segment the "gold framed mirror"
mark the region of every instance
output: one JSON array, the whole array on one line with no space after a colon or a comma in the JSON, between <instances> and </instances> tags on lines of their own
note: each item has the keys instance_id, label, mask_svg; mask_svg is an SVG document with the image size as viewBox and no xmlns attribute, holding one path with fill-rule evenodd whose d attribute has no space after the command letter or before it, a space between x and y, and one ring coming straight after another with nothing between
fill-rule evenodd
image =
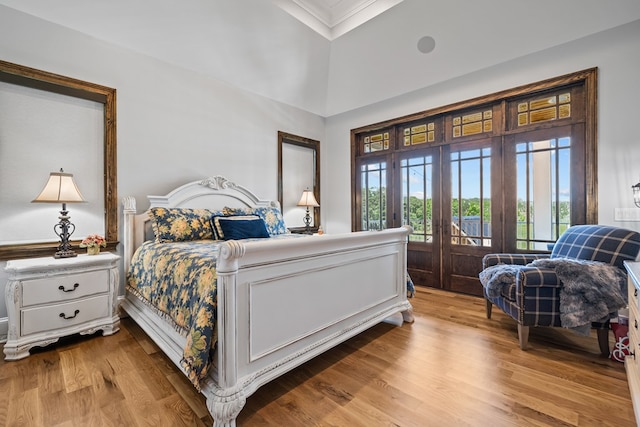
<instances>
[{"instance_id":1,"label":"gold framed mirror","mask_svg":"<svg viewBox=\"0 0 640 427\"><path fill-rule=\"evenodd\" d=\"M302 233L306 231L305 220L306 208L298 204L305 189L312 190L317 202L321 202L320 195L320 142L315 140L279 131L278 136L278 197L285 223L290 231L296 233ZM320 212L321 206L309 207L310 221L309 231L317 232L320 225Z\"/></svg>"},{"instance_id":2,"label":"gold framed mirror","mask_svg":"<svg viewBox=\"0 0 640 427\"><path fill-rule=\"evenodd\" d=\"M104 222L104 236L108 242L107 250L114 250L118 242L117 205L117 168L116 145L116 90L111 88L19 65L4 61L0 61L0 81L8 84L66 96L81 100L91 101L103 107L103 146L95 148L102 151L103 170ZM7 244L0 244L0 261L14 259L44 256L52 256L58 246L59 242L27 240L24 244L19 242ZM47 174L54 170L38 171L44 183ZM73 236L72 245L77 246L82 237ZM55 210L51 219L51 226L55 223ZM29 163L18 167L29 168ZM24 196L33 198L36 194Z\"/></svg>"}]
</instances>

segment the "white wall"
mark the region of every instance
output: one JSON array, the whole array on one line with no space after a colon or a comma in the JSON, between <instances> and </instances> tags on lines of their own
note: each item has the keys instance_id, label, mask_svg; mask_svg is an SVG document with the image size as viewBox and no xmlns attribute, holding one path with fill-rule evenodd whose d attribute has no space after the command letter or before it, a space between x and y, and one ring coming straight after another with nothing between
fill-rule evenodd
<instances>
[{"instance_id":1,"label":"white wall","mask_svg":"<svg viewBox=\"0 0 640 427\"><path fill-rule=\"evenodd\" d=\"M132 195L137 198L139 212L147 208L146 194L165 194L180 184L212 175L221 175L250 189L263 199L277 199L277 131L281 131L323 141L325 121L322 117L249 93L189 71L86 36L82 34L10 9L0 5L0 58L6 61L112 87L117 89L118 196ZM0 295L0 318L6 318L3 291ZM6 283L5 263L0 262L0 283ZM6 334L6 323L0 322L0 337ZM39 174L45 177L51 171L47 170Z\"/></svg>"},{"instance_id":2,"label":"white wall","mask_svg":"<svg viewBox=\"0 0 640 427\"><path fill-rule=\"evenodd\" d=\"M323 226L327 232L349 231L351 226L350 207L350 130L359 127L461 101L596 66L599 70L598 167L598 215L600 223L621 226L640 231L640 222L614 222L614 208L633 208L631 185L637 183L640 177L640 134L638 130L640 94L640 80L638 76L640 63L640 20L629 24L471 74L379 103L327 118L326 138L323 142L322 192L325 197L322 208ZM330 168L331 174L325 173Z\"/></svg>"}]
</instances>

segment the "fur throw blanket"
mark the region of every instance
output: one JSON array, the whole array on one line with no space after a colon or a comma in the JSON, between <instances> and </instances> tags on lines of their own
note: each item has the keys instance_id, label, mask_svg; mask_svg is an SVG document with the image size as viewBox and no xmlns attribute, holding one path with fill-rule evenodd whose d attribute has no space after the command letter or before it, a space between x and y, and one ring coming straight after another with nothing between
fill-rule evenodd
<instances>
[{"instance_id":1,"label":"fur throw blanket","mask_svg":"<svg viewBox=\"0 0 640 427\"><path fill-rule=\"evenodd\" d=\"M483 269L479 274L480 281L483 286L488 297L493 298L499 297L508 286L514 284L521 265L512 265L501 263Z\"/></svg>"},{"instance_id":2,"label":"fur throw blanket","mask_svg":"<svg viewBox=\"0 0 640 427\"><path fill-rule=\"evenodd\" d=\"M615 266L593 261L586 261L560 258L536 260L526 266L554 269L563 286L560 291L560 316L562 326L573 330L583 335L589 335L592 322L603 322L607 320L610 314L626 306L627 281L625 272ZM514 283L519 266L500 264L484 270L480 274L480 279L489 297L499 296L505 286Z\"/></svg>"}]
</instances>

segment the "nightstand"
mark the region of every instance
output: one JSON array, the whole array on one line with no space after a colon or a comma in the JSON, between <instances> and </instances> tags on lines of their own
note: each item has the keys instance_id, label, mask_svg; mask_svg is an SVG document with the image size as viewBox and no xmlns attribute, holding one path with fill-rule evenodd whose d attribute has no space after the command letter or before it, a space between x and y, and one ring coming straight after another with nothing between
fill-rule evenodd
<instances>
[{"instance_id":1,"label":"nightstand","mask_svg":"<svg viewBox=\"0 0 640 427\"><path fill-rule=\"evenodd\" d=\"M117 288L119 281L118 261L120 257L112 253L104 252L97 255L80 255L71 258L57 259L50 257L25 259L8 261L5 270L9 277L5 290L5 298L8 315L8 338L4 348L5 360L17 360L29 356L29 350L36 346L45 346L55 342L61 337L78 333L88 335L102 329L103 335L111 335L119 330L119 318L117 314Z\"/></svg>"},{"instance_id":2,"label":"nightstand","mask_svg":"<svg viewBox=\"0 0 640 427\"><path fill-rule=\"evenodd\" d=\"M633 262L625 261L624 264L628 274L628 294L629 316L629 326L628 333L630 354L625 357L625 365L627 377L631 398L633 404L636 420L640 422L640 322L640 262Z\"/></svg>"}]
</instances>

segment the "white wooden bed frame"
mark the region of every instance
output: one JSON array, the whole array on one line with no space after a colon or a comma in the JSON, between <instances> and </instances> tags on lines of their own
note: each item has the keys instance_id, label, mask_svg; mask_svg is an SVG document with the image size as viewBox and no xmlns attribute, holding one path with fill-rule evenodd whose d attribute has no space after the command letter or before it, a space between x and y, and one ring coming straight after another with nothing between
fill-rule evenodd
<instances>
[{"instance_id":1,"label":"white wooden bed frame","mask_svg":"<svg viewBox=\"0 0 640 427\"><path fill-rule=\"evenodd\" d=\"M399 324L413 321L411 306L407 299L406 284L406 246L409 227L383 230L254 242L228 241L222 245L217 262L218 312L218 342L214 366L201 391L204 395L215 426L235 426L237 417L249 395L262 385L355 335L392 316ZM151 206L221 209L225 206L236 207L278 206L277 202L260 200L252 192L219 176L185 184L164 196L148 196ZM120 305L179 368L186 339L150 308L131 293L126 292ZM148 213L137 214L134 197L124 197L124 266L126 274L135 249L149 236Z\"/></svg>"}]
</instances>

